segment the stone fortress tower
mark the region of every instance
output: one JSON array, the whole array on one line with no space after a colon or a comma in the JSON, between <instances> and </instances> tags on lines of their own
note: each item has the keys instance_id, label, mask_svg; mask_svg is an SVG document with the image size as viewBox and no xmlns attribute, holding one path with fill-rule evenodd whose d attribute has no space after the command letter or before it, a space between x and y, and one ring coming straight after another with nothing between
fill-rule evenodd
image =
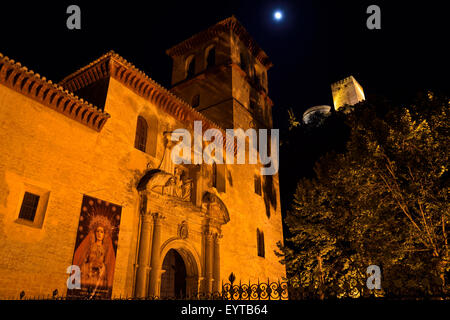
<instances>
[{"instance_id":1,"label":"stone fortress tower","mask_svg":"<svg viewBox=\"0 0 450 320\"><path fill-rule=\"evenodd\" d=\"M334 106L336 111L337 110L345 105L351 106L365 100L364 92L360 84L356 80L352 75L348 77L343 79L332 84L331 85Z\"/></svg>"},{"instance_id":2,"label":"stone fortress tower","mask_svg":"<svg viewBox=\"0 0 450 320\"><path fill-rule=\"evenodd\" d=\"M334 107L336 111L346 106L352 106L360 102L365 100L364 92L362 87L356 80L352 75L348 77L331 84L331 88L333 99ZM327 105L320 105L309 108L304 112L302 117L303 123L308 124L313 118L318 117L325 117L329 115L331 111L331 107Z\"/></svg>"}]
</instances>

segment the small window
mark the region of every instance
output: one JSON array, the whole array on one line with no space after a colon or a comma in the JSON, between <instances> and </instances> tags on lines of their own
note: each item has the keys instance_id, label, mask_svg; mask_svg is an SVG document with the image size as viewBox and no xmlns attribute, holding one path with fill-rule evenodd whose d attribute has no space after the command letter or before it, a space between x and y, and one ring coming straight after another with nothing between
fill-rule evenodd
<instances>
[{"instance_id":1,"label":"small window","mask_svg":"<svg viewBox=\"0 0 450 320\"><path fill-rule=\"evenodd\" d=\"M256 75L256 79L255 80L256 84L260 87L263 85L262 82L262 80L260 76L258 75Z\"/></svg>"},{"instance_id":2,"label":"small window","mask_svg":"<svg viewBox=\"0 0 450 320\"><path fill-rule=\"evenodd\" d=\"M264 258L265 256L264 238L264 233L258 229L257 230L257 246L258 256Z\"/></svg>"},{"instance_id":3,"label":"small window","mask_svg":"<svg viewBox=\"0 0 450 320\"><path fill-rule=\"evenodd\" d=\"M35 217L40 197L39 195L34 194L27 192L25 192L20 211L19 216L20 219L28 220L29 221L34 222Z\"/></svg>"},{"instance_id":4,"label":"small window","mask_svg":"<svg viewBox=\"0 0 450 320\"><path fill-rule=\"evenodd\" d=\"M195 57L192 56L189 61L187 67L187 71L186 78L189 79L194 77L195 73Z\"/></svg>"},{"instance_id":5,"label":"small window","mask_svg":"<svg viewBox=\"0 0 450 320\"><path fill-rule=\"evenodd\" d=\"M240 53L240 66L243 71L247 73L248 73L248 66L245 55L242 53Z\"/></svg>"},{"instance_id":6,"label":"small window","mask_svg":"<svg viewBox=\"0 0 450 320\"><path fill-rule=\"evenodd\" d=\"M194 107L194 108L199 106L200 102L200 95L198 94L194 96L192 100L192 107Z\"/></svg>"},{"instance_id":7,"label":"small window","mask_svg":"<svg viewBox=\"0 0 450 320\"><path fill-rule=\"evenodd\" d=\"M261 196L262 192L261 191L262 187L261 189L261 177L257 175L255 175L254 178L254 187L255 193Z\"/></svg>"},{"instance_id":8,"label":"small window","mask_svg":"<svg viewBox=\"0 0 450 320\"><path fill-rule=\"evenodd\" d=\"M206 68L208 68L214 66L216 62L215 63L215 58L216 54L215 49L213 46L212 48L210 48L207 54L206 64Z\"/></svg>"},{"instance_id":9,"label":"small window","mask_svg":"<svg viewBox=\"0 0 450 320\"><path fill-rule=\"evenodd\" d=\"M212 167L212 187L216 188L218 192L226 192L226 166L225 164L221 164L217 165L214 161Z\"/></svg>"},{"instance_id":10,"label":"small window","mask_svg":"<svg viewBox=\"0 0 450 320\"><path fill-rule=\"evenodd\" d=\"M214 162L213 161L212 168L212 187L217 188L217 164Z\"/></svg>"},{"instance_id":11,"label":"small window","mask_svg":"<svg viewBox=\"0 0 450 320\"><path fill-rule=\"evenodd\" d=\"M50 191L41 187L27 183L24 183L24 192L21 197L17 207L17 218L15 221L16 223L35 228L41 228L43 224L48 203L49 199Z\"/></svg>"},{"instance_id":12,"label":"small window","mask_svg":"<svg viewBox=\"0 0 450 320\"><path fill-rule=\"evenodd\" d=\"M141 116L138 117L136 132L135 141L135 148L144 152L146 151L147 137L148 125L145 119Z\"/></svg>"}]
</instances>

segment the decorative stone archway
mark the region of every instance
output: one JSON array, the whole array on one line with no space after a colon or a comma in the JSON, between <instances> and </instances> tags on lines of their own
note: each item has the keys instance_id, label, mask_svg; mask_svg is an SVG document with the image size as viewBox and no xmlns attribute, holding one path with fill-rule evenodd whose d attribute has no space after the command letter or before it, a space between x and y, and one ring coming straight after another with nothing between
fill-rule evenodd
<instances>
[{"instance_id":1,"label":"decorative stone archway","mask_svg":"<svg viewBox=\"0 0 450 320\"><path fill-rule=\"evenodd\" d=\"M161 277L160 299L165 299L182 299L186 297L187 278L186 273L186 266L183 259L176 249L170 249L166 255L163 259Z\"/></svg>"},{"instance_id":2,"label":"decorative stone archway","mask_svg":"<svg viewBox=\"0 0 450 320\"><path fill-rule=\"evenodd\" d=\"M140 226L134 295L139 298L150 297L161 297L161 279L165 271L163 267L164 260L167 254L172 249L177 252L170 257L172 265L178 264L182 269L186 267L186 296L195 296L199 293L206 294L220 292L220 252L221 226L229 222L230 217L226 206L214 189L203 192L201 206L197 207L192 203L186 202L186 208L201 221L193 232L201 234L201 239L197 238L198 243L192 243L193 238L188 238L186 226L182 222L179 226L178 234L162 243L162 239L167 239L167 223L162 223L167 217L172 224L180 223L171 214L167 204L161 200L179 203L186 200L170 192L170 188L176 188L172 181L178 181L176 176L157 169L152 169L147 171L137 184L140 200L139 210L140 214ZM159 203L151 203L150 198L154 201Z\"/></svg>"},{"instance_id":3,"label":"decorative stone archway","mask_svg":"<svg viewBox=\"0 0 450 320\"><path fill-rule=\"evenodd\" d=\"M187 241L182 239L177 238L173 238L166 241L161 247L160 255L161 257L161 262L160 266L161 270L160 274L162 275L164 272L163 267L163 263L164 259L168 253L171 249L175 250L182 258L185 265L186 271L186 296L195 296L199 291L200 283L202 279L200 276L202 273L201 264L199 255L193 246ZM159 297L161 285L161 275L158 282L158 287L156 292Z\"/></svg>"}]
</instances>

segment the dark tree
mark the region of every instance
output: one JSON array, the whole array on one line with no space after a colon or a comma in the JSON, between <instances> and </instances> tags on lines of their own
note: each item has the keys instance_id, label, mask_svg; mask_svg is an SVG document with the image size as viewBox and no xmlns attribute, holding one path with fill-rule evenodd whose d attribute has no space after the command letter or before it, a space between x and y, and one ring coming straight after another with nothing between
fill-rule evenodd
<instances>
[{"instance_id":1,"label":"dark tree","mask_svg":"<svg viewBox=\"0 0 450 320\"><path fill-rule=\"evenodd\" d=\"M312 292L319 297L355 297L373 294L366 286L366 268L374 263L382 268L382 289L375 295L394 296L412 296L440 295L450 288L446 276L449 271L448 243L450 214L448 201L449 109L450 99L427 93L409 107L394 107L381 100L357 104L351 113L344 115L347 125L351 130L345 153L330 152L316 163L314 177L300 179L285 221L290 235L284 246L279 245L282 263L286 264L289 282L301 292Z\"/></svg>"}]
</instances>

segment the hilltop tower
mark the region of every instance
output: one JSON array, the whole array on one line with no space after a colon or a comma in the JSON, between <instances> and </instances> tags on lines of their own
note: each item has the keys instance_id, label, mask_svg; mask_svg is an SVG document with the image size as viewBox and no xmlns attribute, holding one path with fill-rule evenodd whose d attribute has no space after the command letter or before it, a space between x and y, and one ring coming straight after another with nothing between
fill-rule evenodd
<instances>
[{"instance_id":1,"label":"hilltop tower","mask_svg":"<svg viewBox=\"0 0 450 320\"><path fill-rule=\"evenodd\" d=\"M172 92L181 97L199 111L225 129L232 128L241 128L245 130L249 128L272 128L272 102L268 96L268 83L267 72L272 64L265 52L260 48L234 16L232 16L182 42L167 50L167 54L173 59L172 82Z\"/></svg>"},{"instance_id":2,"label":"hilltop tower","mask_svg":"<svg viewBox=\"0 0 450 320\"><path fill-rule=\"evenodd\" d=\"M365 100L365 96L362 87L356 80L352 75L348 77L343 79L332 84L331 85L334 106L336 111L337 110L345 105L351 106Z\"/></svg>"}]
</instances>

